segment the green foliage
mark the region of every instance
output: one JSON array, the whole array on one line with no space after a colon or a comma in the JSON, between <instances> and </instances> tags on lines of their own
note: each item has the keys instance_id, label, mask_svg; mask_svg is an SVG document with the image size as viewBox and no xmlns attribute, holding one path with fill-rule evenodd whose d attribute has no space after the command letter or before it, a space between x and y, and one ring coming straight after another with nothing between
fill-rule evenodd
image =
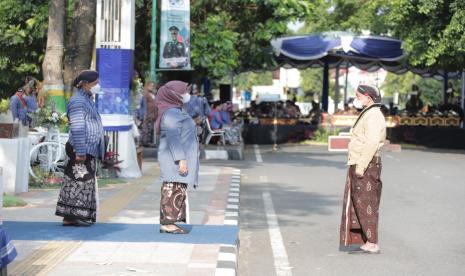
<instances>
[{"instance_id":1,"label":"green foliage","mask_svg":"<svg viewBox=\"0 0 465 276\"><path fill-rule=\"evenodd\" d=\"M3 197L3 207L19 207L26 206L27 204L27 202L26 202L20 198L10 195L4 194Z\"/></svg>"},{"instance_id":2,"label":"green foliage","mask_svg":"<svg viewBox=\"0 0 465 276\"><path fill-rule=\"evenodd\" d=\"M308 69L300 70L301 76L302 81L301 86L304 92L303 98L298 100L307 101L311 101L313 93L315 93L321 95L323 79L323 68L310 68Z\"/></svg>"},{"instance_id":3,"label":"green foliage","mask_svg":"<svg viewBox=\"0 0 465 276\"><path fill-rule=\"evenodd\" d=\"M247 90L251 89L252 86L257 85L272 85L273 81L272 80L272 73L269 71L264 71L266 72L261 72L257 73L253 72L248 72L242 73L236 76L234 82L235 82L235 86L240 90ZM226 82L227 80L223 81Z\"/></svg>"},{"instance_id":4,"label":"green foliage","mask_svg":"<svg viewBox=\"0 0 465 276\"><path fill-rule=\"evenodd\" d=\"M288 22L305 17L314 5L307 1L289 0L284 1L278 0L248 0L228 1L200 0L191 2L192 54L192 63L197 69L210 77L219 78L229 75L230 71L234 71L238 73L251 70L268 68L274 65L271 53L270 40L275 37L288 33L287 26Z\"/></svg>"},{"instance_id":5,"label":"green foliage","mask_svg":"<svg viewBox=\"0 0 465 276\"><path fill-rule=\"evenodd\" d=\"M10 101L7 97L6 99L1 99L0 102L0 114L5 113L7 113L9 109Z\"/></svg>"},{"instance_id":6,"label":"green foliage","mask_svg":"<svg viewBox=\"0 0 465 276\"><path fill-rule=\"evenodd\" d=\"M314 8L305 19L305 26L297 31L297 34L307 34L316 32L339 31L347 31L358 33L368 29L373 34L387 34L389 31L389 22L387 19L387 6L386 1L376 0L369 1L349 0L336 0L330 1L318 0L314 2Z\"/></svg>"},{"instance_id":7,"label":"green foliage","mask_svg":"<svg viewBox=\"0 0 465 276\"><path fill-rule=\"evenodd\" d=\"M446 69L450 71L460 70L465 68L465 28L463 22L465 22L465 1L461 0L453 0L449 1L437 0L424 1L408 0L389 0L391 8L387 19L391 21L393 34L404 41L404 48L409 54L409 62L415 66L434 67Z\"/></svg>"},{"instance_id":8,"label":"green foliage","mask_svg":"<svg viewBox=\"0 0 465 276\"><path fill-rule=\"evenodd\" d=\"M399 75L388 73L387 77L381 88L385 94L385 96L393 96L394 92L399 92L400 105L404 106L412 89L411 88L412 84L416 84L421 92L421 97L425 104L430 104L435 105L443 103L443 81L430 78L422 78L413 74L413 73L409 72L403 75ZM454 88L460 87L460 82L457 80L451 80L450 83Z\"/></svg>"},{"instance_id":9,"label":"green foliage","mask_svg":"<svg viewBox=\"0 0 465 276\"><path fill-rule=\"evenodd\" d=\"M237 41L239 34L225 27L230 23L232 19L226 12L221 12L217 14L210 14L202 23L192 30L192 49L191 56L194 67L206 68L209 76L213 78L220 78L228 74L238 66L238 59L240 54L236 48L235 41Z\"/></svg>"},{"instance_id":10,"label":"green foliage","mask_svg":"<svg viewBox=\"0 0 465 276\"><path fill-rule=\"evenodd\" d=\"M373 0L369 1L349 0L332 0L328 1L320 0L315 3L315 8L307 17L305 21L306 25L296 33L301 34L306 34L314 32L331 31L351 31L357 33L367 31L375 35L388 35L403 40L403 46L408 54L408 63L416 67L433 67L450 71L462 70L465 66L465 14L465 0L431 0L427 1L409 0Z\"/></svg>"},{"instance_id":11,"label":"green foliage","mask_svg":"<svg viewBox=\"0 0 465 276\"><path fill-rule=\"evenodd\" d=\"M43 58L46 41L46 31L48 20L48 1L44 0L2 0L0 3L0 35L0 66L0 97L11 96L17 88L23 84L25 75L31 75L40 78L41 64Z\"/></svg>"},{"instance_id":12,"label":"green foliage","mask_svg":"<svg viewBox=\"0 0 465 276\"><path fill-rule=\"evenodd\" d=\"M43 108L38 108L32 115L33 120L37 126L48 127L63 127L67 125L68 123L67 113L62 113L58 111L53 107L48 106Z\"/></svg>"},{"instance_id":13,"label":"green foliage","mask_svg":"<svg viewBox=\"0 0 465 276\"><path fill-rule=\"evenodd\" d=\"M328 137L333 135L336 136L338 135L340 131L336 129L331 130L324 128L320 128L314 132L314 135L312 139L313 140L317 142L323 143L327 143L328 141Z\"/></svg>"}]
</instances>

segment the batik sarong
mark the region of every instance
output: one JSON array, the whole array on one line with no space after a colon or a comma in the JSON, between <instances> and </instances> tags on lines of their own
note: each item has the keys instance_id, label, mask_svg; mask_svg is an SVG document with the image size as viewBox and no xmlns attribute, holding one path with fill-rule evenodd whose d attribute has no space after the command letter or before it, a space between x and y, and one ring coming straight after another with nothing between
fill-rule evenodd
<instances>
[{"instance_id":1,"label":"batik sarong","mask_svg":"<svg viewBox=\"0 0 465 276\"><path fill-rule=\"evenodd\" d=\"M145 118L142 125L142 144L145 145L149 145L154 143L154 126L155 120L151 118Z\"/></svg>"},{"instance_id":2,"label":"batik sarong","mask_svg":"<svg viewBox=\"0 0 465 276\"><path fill-rule=\"evenodd\" d=\"M186 222L186 200L187 184L174 182L163 182L161 189L160 214L160 225L166 225L173 224L176 222Z\"/></svg>"},{"instance_id":3,"label":"batik sarong","mask_svg":"<svg viewBox=\"0 0 465 276\"><path fill-rule=\"evenodd\" d=\"M341 246L347 246L357 244L362 244L368 241L372 243L378 243L378 229L379 207L382 187L382 183L380 177L382 166L380 157L374 157L368 166L362 178L357 177L355 171L355 165L349 166L344 194L342 218L340 230L340 242Z\"/></svg>"},{"instance_id":4,"label":"batik sarong","mask_svg":"<svg viewBox=\"0 0 465 276\"><path fill-rule=\"evenodd\" d=\"M69 160L65 169L63 186L60 191L55 214L68 219L78 219L95 222L96 221L97 201L96 164L96 160L92 155L87 155L84 163L76 162L76 156L71 145L67 142L66 146L66 150Z\"/></svg>"}]
</instances>

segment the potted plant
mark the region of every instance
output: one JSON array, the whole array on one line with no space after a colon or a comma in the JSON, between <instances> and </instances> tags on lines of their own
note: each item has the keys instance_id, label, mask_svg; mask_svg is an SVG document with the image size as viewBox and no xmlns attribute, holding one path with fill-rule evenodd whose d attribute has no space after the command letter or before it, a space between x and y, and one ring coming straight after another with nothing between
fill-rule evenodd
<instances>
[{"instance_id":1,"label":"potted plant","mask_svg":"<svg viewBox=\"0 0 465 276\"><path fill-rule=\"evenodd\" d=\"M39 127L43 127L48 129L53 128L62 128L67 126L68 120L66 113L62 113L56 110L53 105L52 106L39 108L34 112L32 116L34 125Z\"/></svg>"},{"instance_id":2,"label":"potted plant","mask_svg":"<svg viewBox=\"0 0 465 276\"><path fill-rule=\"evenodd\" d=\"M106 152L106 153L102 162L102 168L101 177L104 178L116 178L121 170L118 165L119 164L124 161L118 159L118 154L111 151Z\"/></svg>"},{"instance_id":3,"label":"potted plant","mask_svg":"<svg viewBox=\"0 0 465 276\"><path fill-rule=\"evenodd\" d=\"M8 99L1 99L0 102L0 138L14 138L18 137L19 133L19 124L14 124L13 119L10 109L10 100Z\"/></svg>"}]
</instances>

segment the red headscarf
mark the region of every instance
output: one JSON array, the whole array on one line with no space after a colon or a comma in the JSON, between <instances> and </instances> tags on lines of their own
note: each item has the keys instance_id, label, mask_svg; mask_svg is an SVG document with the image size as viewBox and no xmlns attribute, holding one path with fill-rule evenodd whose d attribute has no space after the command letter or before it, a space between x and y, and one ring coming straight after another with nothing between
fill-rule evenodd
<instances>
[{"instance_id":1,"label":"red headscarf","mask_svg":"<svg viewBox=\"0 0 465 276\"><path fill-rule=\"evenodd\" d=\"M187 91L188 84L184 82L180 81L170 81L158 89L156 97L156 104L158 111L158 115L155 124L156 129L159 134L161 120L164 112L170 108L183 107L182 99L182 95L186 93Z\"/></svg>"}]
</instances>

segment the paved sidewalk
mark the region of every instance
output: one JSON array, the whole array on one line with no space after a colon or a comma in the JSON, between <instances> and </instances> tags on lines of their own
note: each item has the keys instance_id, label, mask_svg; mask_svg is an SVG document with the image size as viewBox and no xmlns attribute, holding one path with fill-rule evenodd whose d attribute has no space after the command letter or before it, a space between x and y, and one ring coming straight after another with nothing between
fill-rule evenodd
<instances>
[{"instance_id":1,"label":"paved sidewalk","mask_svg":"<svg viewBox=\"0 0 465 276\"><path fill-rule=\"evenodd\" d=\"M118 184L108 188L103 188L99 190L100 204L97 225L87 228L61 227L61 218L53 216L58 190L36 190L20 195L29 203L27 207L3 209L4 226L13 240L18 252L18 257L8 268L9 275L161 275L236 275L237 260L240 171L227 167L201 166L200 173L200 186L195 190L189 188L190 222L186 227L191 232L187 235L159 234L159 214L160 184L158 178L158 165L153 162L145 162L144 167L144 176L127 184Z\"/></svg>"}]
</instances>

